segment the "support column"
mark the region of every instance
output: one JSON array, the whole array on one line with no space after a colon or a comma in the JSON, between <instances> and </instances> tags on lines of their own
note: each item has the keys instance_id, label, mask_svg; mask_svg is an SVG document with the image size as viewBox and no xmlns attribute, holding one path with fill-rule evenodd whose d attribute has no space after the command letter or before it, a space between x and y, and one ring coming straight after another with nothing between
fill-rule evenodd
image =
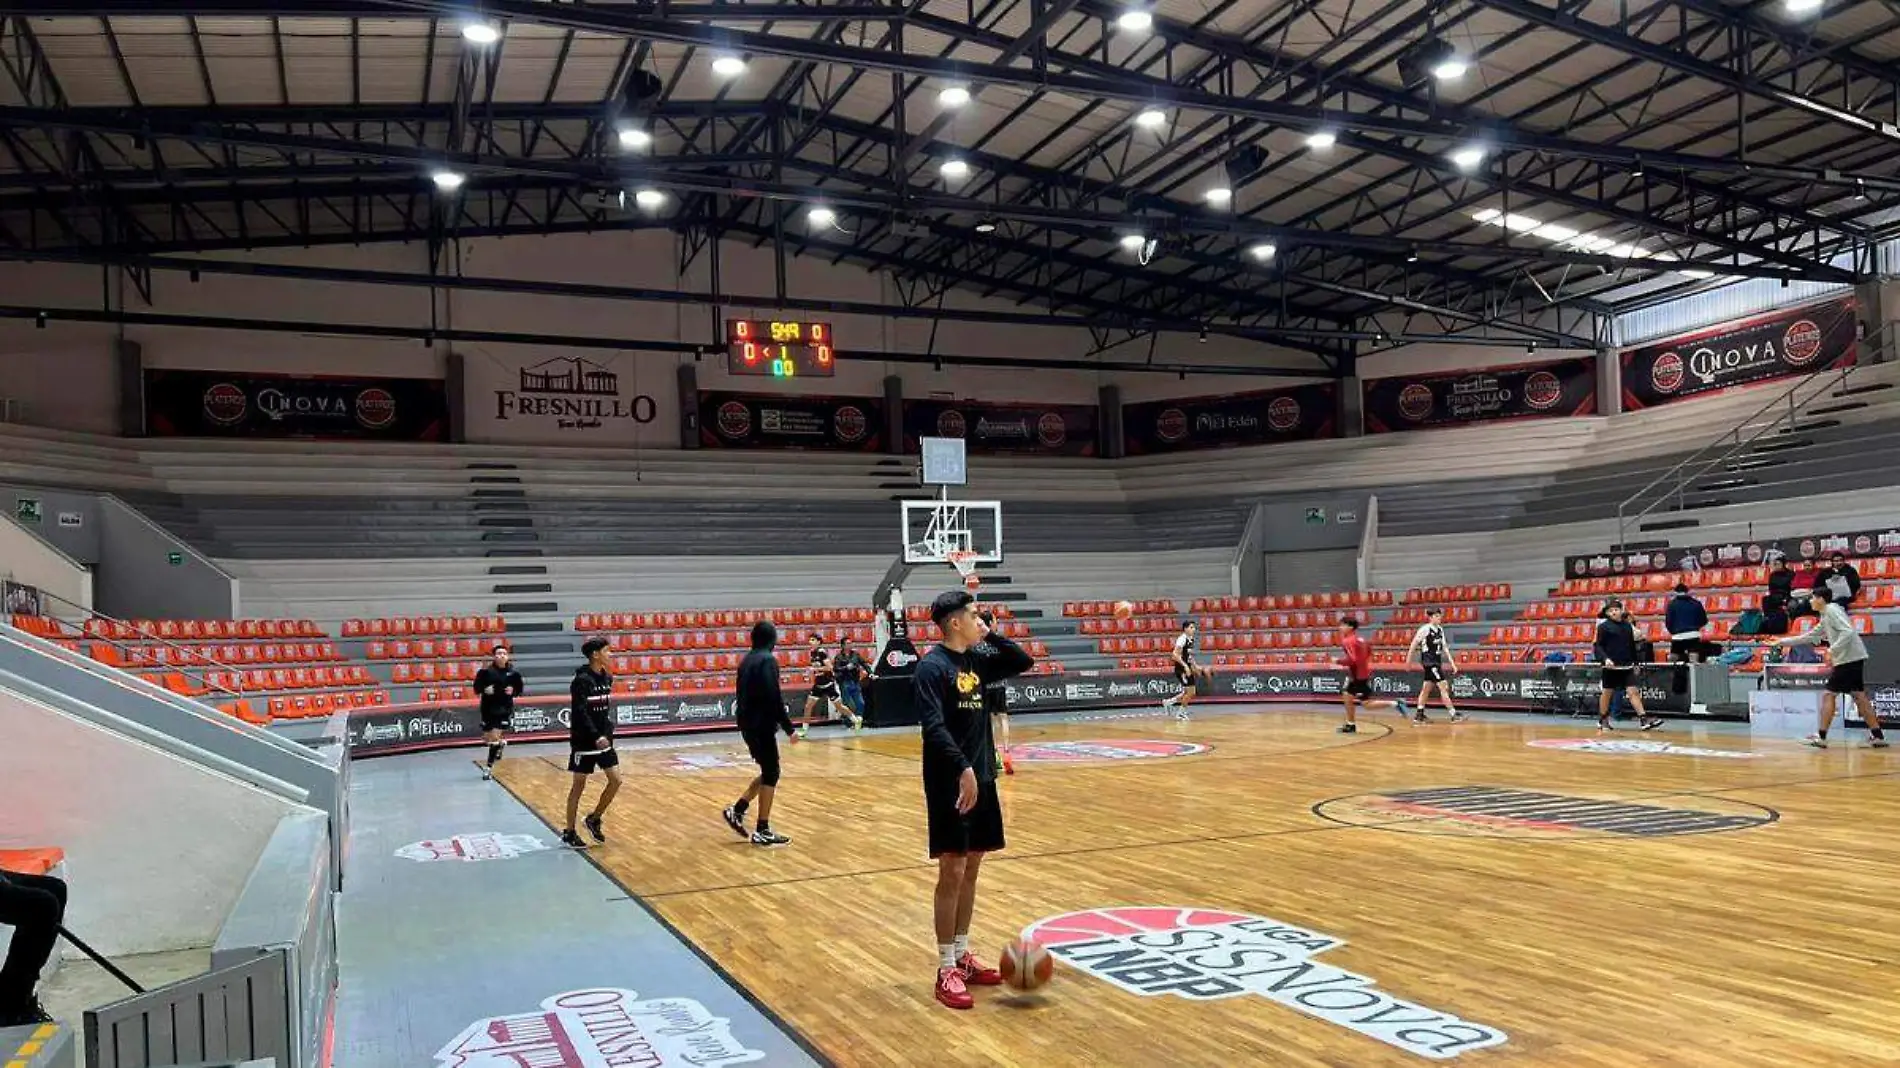
<instances>
[{"instance_id":1,"label":"support column","mask_svg":"<svg viewBox=\"0 0 1900 1068\"><path fill-rule=\"evenodd\" d=\"M699 422L699 407L696 362L684 361L677 365L677 402L679 407L680 445L682 449L695 449L701 446Z\"/></svg>"},{"instance_id":2,"label":"support column","mask_svg":"<svg viewBox=\"0 0 1900 1068\"><path fill-rule=\"evenodd\" d=\"M1900 282L1875 279L1856 288L1862 334L1858 350L1858 362L1864 365L1900 360Z\"/></svg>"},{"instance_id":3,"label":"support column","mask_svg":"<svg viewBox=\"0 0 1900 1068\"><path fill-rule=\"evenodd\" d=\"M1098 452L1104 459L1118 459L1126 456L1123 412L1120 387L1113 383L1100 386L1098 393Z\"/></svg>"},{"instance_id":4,"label":"support column","mask_svg":"<svg viewBox=\"0 0 1900 1068\"><path fill-rule=\"evenodd\" d=\"M466 361L462 353L452 349L444 356L444 371L445 391L449 423L449 440L454 443L465 443L467 439L468 420L467 416Z\"/></svg>"},{"instance_id":5,"label":"support column","mask_svg":"<svg viewBox=\"0 0 1900 1068\"><path fill-rule=\"evenodd\" d=\"M1363 385L1361 378L1354 375L1337 380L1337 417L1341 437L1361 437L1365 435Z\"/></svg>"},{"instance_id":6,"label":"support column","mask_svg":"<svg viewBox=\"0 0 1900 1068\"><path fill-rule=\"evenodd\" d=\"M121 338L113 341L118 400L117 433L127 437L143 437L146 433L144 422L142 349L141 343Z\"/></svg>"},{"instance_id":7,"label":"support column","mask_svg":"<svg viewBox=\"0 0 1900 1068\"><path fill-rule=\"evenodd\" d=\"M885 408L885 453L891 455L902 455L905 450L905 433L903 409L903 380L898 374L886 375L883 381L883 393Z\"/></svg>"},{"instance_id":8,"label":"support column","mask_svg":"<svg viewBox=\"0 0 1900 1068\"><path fill-rule=\"evenodd\" d=\"M1596 349L1596 388L1599 414L1606 415L1620 414L1623 408L1621 362L1618 350L1609 346Z\"/></svg>"}]
</instances>

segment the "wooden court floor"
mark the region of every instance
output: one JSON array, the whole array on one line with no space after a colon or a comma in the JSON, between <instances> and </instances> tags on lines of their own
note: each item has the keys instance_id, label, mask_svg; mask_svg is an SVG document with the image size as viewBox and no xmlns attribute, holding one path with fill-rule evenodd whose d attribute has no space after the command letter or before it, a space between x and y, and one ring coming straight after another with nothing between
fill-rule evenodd
<instances>
[{"instance_id":1,"label":"wooden court floor","mask_svg":"<svg viewBox=\"0 0 1900 1068\"><path fill-rule=\"evenodd\" d=\"M935 961L915 733L871 733L788 746L776 827L796 840L783 850L744 845L718 818L750 773L736 744L703 741L627 754L628 782L611 816L599 863L838 1065L1401 1065L1426 1061L1577 1066L1730 1065L1788 1068L1900 1064L1900 849L1900 752L1802 749L1794 741L1684 728L1614 735L1623 751L1600 751L1586 726L1523 718L1414 728L1375 715L1356 737L1333 734L1333 712L1214 710L1181 725L1159 715L1015 721L1020 773L1004 782L1010 849L986 862L973 940L986 956L1025 927L1057 947L1058 978L1037 998L979 990L976 1010L950 1012L929 996ZM540 814L558 821L567 779L555 753L504 761L501 780Z\"/></svg>"}]
</instances>

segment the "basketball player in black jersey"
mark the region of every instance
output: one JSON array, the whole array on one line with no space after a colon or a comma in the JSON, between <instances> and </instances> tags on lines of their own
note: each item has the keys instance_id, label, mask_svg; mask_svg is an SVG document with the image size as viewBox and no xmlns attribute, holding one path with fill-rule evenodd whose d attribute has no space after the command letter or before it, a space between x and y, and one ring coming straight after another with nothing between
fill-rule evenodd
<instances>
[{"instance_id":1,"label":"basketball player in black jersey","mask_svg":"<svg viewBox=\"0 0 1900 1068\"><path fill-rule=\"evenodd\" d=\"M829 651L823 648L820 636L815 633L810 637L809 661L813 674L812 685L805 704L804 717L809 720L817 703L822 699L826 703L827 719L841 719L849 723L854 730L862 728L862 719L844 703L839 685L835 676Z\"/></svg>"},{"instance_id":2,"label":"basketball player in black jersey","mask_svg":"<svg viewBox=\"0 0 1900 1068\"><path fill-rule=\"evenodd\" d=\"M1431 694L1435 687L1440 694L1450 722L1462 722L1466 717L1454 707L1448 679L1458 671L1451 655L1450 644L1443 626L1443 608L1433 607L1427 610L1427 622L1418 628L1408 649L1407 660L1421 668L1423 679L1415 713L1412 718L1415 723L1430 722L1425 710Z\"/></svg>"},{"instance_id":3,"label":"basketball player in black jersey","mask_svg":"<svg viewBox=\"0 0 1900 1068\"><path fill-rule=\"evenodd\" d=\"M1164 700L1163 709L1172 709L1177 720L1186 720L1189 714L1188 706L1197 694L1198 685L1206 670L1195 663L1194 656L1197 646L1198 625L1194 620L1188 620L1182 624L1182 628L1173 645L1170 658L1177 682L1182 686L1182 693Z\"/></svg>"}]
</instances>

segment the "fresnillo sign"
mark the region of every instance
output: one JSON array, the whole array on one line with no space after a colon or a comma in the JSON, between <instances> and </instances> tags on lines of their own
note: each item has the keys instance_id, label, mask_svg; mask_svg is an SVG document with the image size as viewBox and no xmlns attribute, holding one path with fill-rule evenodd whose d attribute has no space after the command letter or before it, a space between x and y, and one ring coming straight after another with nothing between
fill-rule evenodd
<instances>
[{"instance_id":1,"label":"fresnillo sign","mask_svg":"<svg viewBox=\"0 0 1900 1068\"><path fill-rule=\"evenodd\" d=\"M557 430L587 430L626 420L639 425L650 424L659 416L656 399L646 394L622 395L617 373L601 365L579 357L557 357L519 368L517 389L494 389L496 421L506 421L519 416L553 420Z\"/></svg>"}]
</instances>

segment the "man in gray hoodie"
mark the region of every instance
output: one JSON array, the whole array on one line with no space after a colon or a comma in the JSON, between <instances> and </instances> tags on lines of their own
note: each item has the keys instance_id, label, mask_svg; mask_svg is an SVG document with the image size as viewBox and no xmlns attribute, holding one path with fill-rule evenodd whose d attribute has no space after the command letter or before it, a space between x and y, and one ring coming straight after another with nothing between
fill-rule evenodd
<instances>
[{"instance_id":1,"label":"man in gray hoodie","mask_svg":"<svg viewBox=\"0 0 1900 1068\"><path fill-rule=\"evenodd\" d=\"M1811 602L1819 618L1817 624L1806 633L1784 637L1775 642L1778 647L1825 644L1830 668L1821 699L1817 732L1803 740L1814 748L1826 748L1828 730L1834 718L1838 696L1847 695L1854 701L1871 734L1870 747L1884 747L1888 744L1864 681L1864 671L1869 652L1843 606L1833 602L1827 589L1818 587L1811 592Z\"/></svg>"}]
</instances>

